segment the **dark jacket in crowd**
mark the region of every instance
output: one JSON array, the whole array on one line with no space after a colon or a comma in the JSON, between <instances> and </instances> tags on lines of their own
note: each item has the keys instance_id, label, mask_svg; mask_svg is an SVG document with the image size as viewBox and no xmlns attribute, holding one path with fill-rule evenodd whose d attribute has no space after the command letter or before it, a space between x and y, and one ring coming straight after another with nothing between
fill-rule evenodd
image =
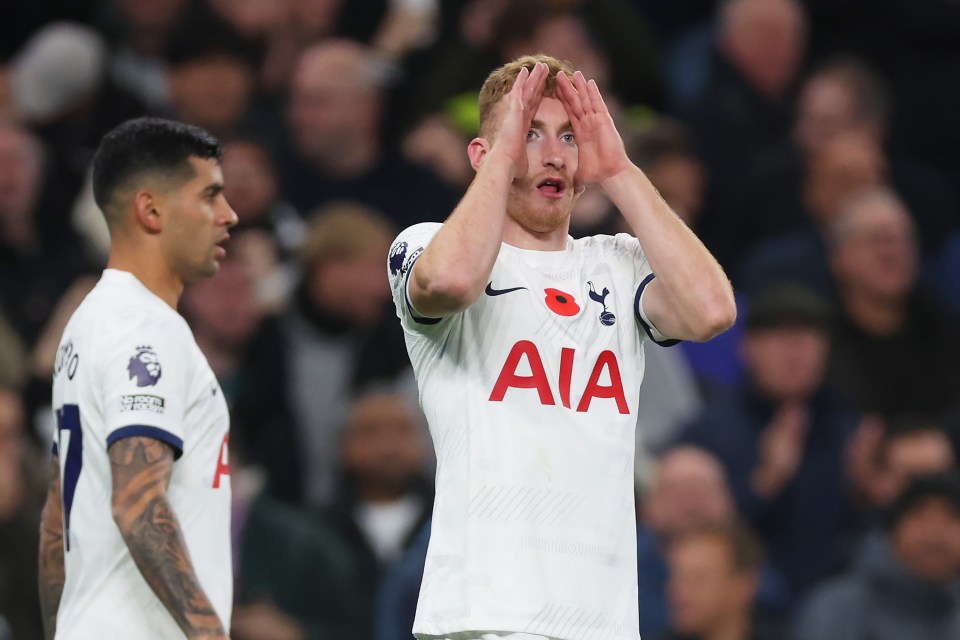
<instances>
[{"instance_id":1,"label":"dark jacket in crowd","mask_svg":"<svg viewBox=\"0 0 960 640\"><path fill-rule=\"evenodd\" d=\"M796 640L946 640L960 637L960 579L949 585L938 585L926 582L911 574L895 557L885 536L868 536L858 562L850 573L825 583L813 591L797 618Z\"/></svg>"},{"instance_id":2,"label":"dark jacket in crowd","mask_svg":"<svg viewBox=\"0 0 960 640\"><path fill-rule=\"evenodd\" d=\"M752 489L750 478L759 461L759 440L764 429L774 417L775 406L747 383L739 388L717 393L707 404L702 414L680 433L679 442L701 446L715 454L723 463L740 513L762 537L768 551L770 564L782 575L792 598L798 598L817 581L840 567L847 552L847 535L855 525L854 508L846 491L845 456L848 442L858 424L858 416L841 405L835 395L825 388L815 394L808 405L810 423L802 460L795 476L774 499L764 499Z\"/></svg>"}]
</instances>

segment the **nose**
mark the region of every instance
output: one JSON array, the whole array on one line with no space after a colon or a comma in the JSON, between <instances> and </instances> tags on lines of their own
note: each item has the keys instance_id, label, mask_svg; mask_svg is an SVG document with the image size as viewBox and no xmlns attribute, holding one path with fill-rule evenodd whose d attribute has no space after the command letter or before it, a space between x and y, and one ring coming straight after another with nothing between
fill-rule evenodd
<instances>
[{"instance_id":1,"label":"nose","mask_svg":"<svg viewBox=\"0 0 960 640\"><path fill-rule=\"evenodd\" d=\"M548 138L543 147L543 154L542 161L544 166L549 166L558 169L563 169L565 165L565 160L561 151L560 141L555 139Z\"/></svg>"},{"instance_id":2,"label":"nose","mask_svg":"<svg viewBox=\"0 0 960 640\"><path fill-rule=\"evenodd\" d=\"M222 224L227 227L233 227L238 223L239 219L237 214L224 197L225 214L226 214L223 218Z\"/></svg>"}]
</instances>

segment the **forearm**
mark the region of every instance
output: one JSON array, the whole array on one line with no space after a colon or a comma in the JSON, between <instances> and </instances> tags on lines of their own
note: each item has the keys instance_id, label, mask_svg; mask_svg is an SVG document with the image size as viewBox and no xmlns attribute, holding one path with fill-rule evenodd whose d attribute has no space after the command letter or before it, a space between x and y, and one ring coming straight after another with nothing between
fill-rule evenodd
<instances>
[{"instance_id":1,"label":"forearm","mask_svg":"<svg viewBox=\"0 0 960 640\"><path fill-rule=\"evenodd\" d=\"M116 519L123 538L135 563L148 584L188 638L225 637L225 629L203 590L196 576L176 516L164 495L155 495L146 502L140 511L129 510Z\"/></svg>"},{"instance_id":2,"label":"forearm","mask_svg":"<svg viewBox=\"0 0 960 640\"><path fill-rule=\"evenodd\" d=\"M657 326L671 337L698 340L705 340L728 328L735 318L735 307L731 285L721 267L697 237L671 209L639 168L631 166L601 183L602 188L627 221L629 226L639 240L652 269L657 276L656 285L664 290L659 300L669 306L666 313L660 314L670 326Z\"/></svg>"},{"instance_id":3,"label":"forearm","mask_svg":"<svg viewBox=\"0 0 960 640\"><path fill-rule=\"evenodd\" d=\"M411 275L411 293L418 310L429 315L446 315L465 309L482 294L500 249L506 216L507 196L512 179L512 165L493 151L485 157L464 197L421 255Z\"/></svg>"},{"instance_id":4,"label":"forearm","mask_svg":"<svg viewBox=\"0 0 960 640\"><path fill-rule=\"evenodd\" d=\"M223 625L199 583L186 546L177 517L166 496L173 466L173 450L166 444L148 437L131 437L118 440L109 449L113 482L112 509L113 518L136 565L150 587L188 638L226 638Z\"/></svg>"},{"instance_id":5,"label":"forearm","mask_svg":"<svg viewBox=\"0 0 960 640\"><path fill-rule=\"evenodd\" d=\"M48 492L46 502L41 515L38 568L39 594L44 632L46 640L51 640L55 637L57 613L65 581L62 511L59 493L59 463L55 456L52 462L54 479Z\"/></svg>"}]
</instances>

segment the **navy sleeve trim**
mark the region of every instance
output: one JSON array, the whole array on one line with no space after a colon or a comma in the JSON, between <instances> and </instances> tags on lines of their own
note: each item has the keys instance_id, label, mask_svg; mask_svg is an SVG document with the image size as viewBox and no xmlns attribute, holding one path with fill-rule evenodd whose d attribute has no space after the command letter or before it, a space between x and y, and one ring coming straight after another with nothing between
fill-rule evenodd
<instances>
[{"instance_id":1,"label":"navy sleeve trim","mask_svg":"<svg viewBox=\"0 0 960 640\"><path fill-rule=\"evenodd\" d=\"M51 448L51 452L53 456L59 456L58 449L58 443L54 441L52 444Z\"/></svg>"},{"instance_id":2,"label":"navy sleeve trim","mask_svg":"<svg viewBox=\"0 0 960 640\"><path fill-rule=\"evenodd\" d=\"M653 330L644 317L641 308L641 300L643 292L649 283L655 279L655 274L651 273L641 282L636 292L635 298L634 309L635 316L649 338L656 344L663 347L669 347L680 343L682 340L672 339L658 340L653 334Z\"/></svg>"},{"instance_id":3,"label":"navy sleeve trim","mask_svg":"<svg viewBox=\"0 0 960 640\"><path fill-rule=\"evenodd\" d=\"M107 438L107 449L115 442L121 439L129 437L149 437L163 442L171 446L174 450L174 460L178 459L182 456L183 450L183 440L175 435L159 427L144 425L131 425L115 429Z\"/></svg>"},{"instance_id":4,"label":"navy sleeve trim","mask_svg":"<svg viewBox=\"0 0 960 640\"><path fill-rule=\"evenodd\" d=\"M419 316L415 310L409 298L409 279L415 264L419 257L410 262L405 275L403 287L404 291L404 299L409 313L411 317L416 323L426 325L434 325L440 322L443 318L431 318Z\"/></svg>"}]
</instances>

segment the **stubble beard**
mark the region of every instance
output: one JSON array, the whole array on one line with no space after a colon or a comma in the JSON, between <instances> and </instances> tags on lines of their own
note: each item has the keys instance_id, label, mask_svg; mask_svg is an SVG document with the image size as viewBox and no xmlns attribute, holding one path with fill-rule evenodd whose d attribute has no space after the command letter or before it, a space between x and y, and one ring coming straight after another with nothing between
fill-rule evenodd
<instances>
[{"instance_id":1,"label":"stubble beard","mask_svg":"<svg viewBox=\"0 0 960 640\"><path fill-rule=\"evenodd\" d=\"M514 184L508 206L507 213L509 217L526 230L540 234L553 232L569 222L573 206L573 202L567 197L561 200L551 201L545 199L537 203L538 196L529 194L530 185L520 185Z\"/></svg>"}]
</instances>

